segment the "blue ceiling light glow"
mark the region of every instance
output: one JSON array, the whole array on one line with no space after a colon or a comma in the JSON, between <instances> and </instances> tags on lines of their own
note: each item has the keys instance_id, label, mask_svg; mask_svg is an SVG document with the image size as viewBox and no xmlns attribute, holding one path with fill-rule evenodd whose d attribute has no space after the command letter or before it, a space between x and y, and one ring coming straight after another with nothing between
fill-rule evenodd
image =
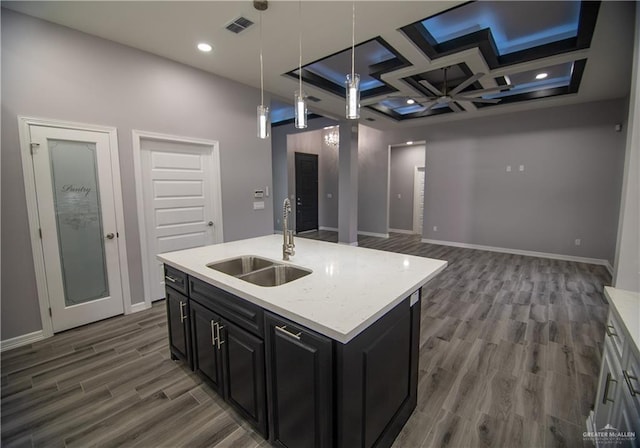
<instances>
[{"instance_id":1,"label":"blue ceiling light glow","mask_svg":"<svg viewBox=\"0 0 640 448\"><path fill-rule=\"evenodd\" d=\"M422 21L421 24L439 44L484 29L490 29L499 54L503 55L577 36L580 11L580 1L539 2L509 2L488 1L470 3Z\"/></svg>"},{"instance_id":2,"label":"blue ceiling light glow","mask_svg":"<svg viewBox=\"0 0 640 448\"><path fill-rule=\"evenodd\" d=\"M293 119L295 115L294 108L293 106L275 101L272 101L270 107L271 122L274 124L284 121Z\"/></svg>"},{"instance_id":3,"label":"blue ceiling light glow","mask_svg":"<svg viewBox=\"0 0 640 448\"><path fill-rule=\"evenodd\" d=\"M375 40L356 46L355 57L355 72L360 74L361 79L360 84L361 92L386 85L377 79L369 75L371 71L370 67L376 64L397 58L394 54L378 41ZM349 49L304 67L304 69L314 74L322 77L342 87L344 83L345 74L350 72L351 60L351 49Z\"/></svg>"}]
</instances>

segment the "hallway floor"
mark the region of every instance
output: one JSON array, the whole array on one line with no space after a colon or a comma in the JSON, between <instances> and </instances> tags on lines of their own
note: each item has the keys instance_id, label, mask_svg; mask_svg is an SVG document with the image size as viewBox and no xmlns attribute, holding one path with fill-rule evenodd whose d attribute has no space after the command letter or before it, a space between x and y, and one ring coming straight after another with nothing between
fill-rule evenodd
<instances>
[{"instance_id":1,"label":"hallway floor","mask_svg":"<svg viewBox=\"0 0 640 448\"><path fill-rule=\"evenodd\" d=\"M418 406L395 443L395 447L581 447L586 417L595 398L608 307L601 291L611 280L608 271L600 266L420 243L420 236L392 234L390 238L360 237L359 246L447 260L450 265L423 289ZM164 302L157 302L150 310L126 316L121 316L57 334L52 338L2 353L2 446L186 446L253 447L269 445L184 366L169 359ZM303 235L308 238L337 241L337 233L324 231Z\"/></svg>"}]
</instances>

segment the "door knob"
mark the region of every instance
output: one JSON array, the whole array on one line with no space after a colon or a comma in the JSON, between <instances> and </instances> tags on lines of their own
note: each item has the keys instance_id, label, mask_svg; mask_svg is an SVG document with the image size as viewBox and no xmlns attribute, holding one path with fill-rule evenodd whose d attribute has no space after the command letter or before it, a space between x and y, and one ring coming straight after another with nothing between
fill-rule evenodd
<instances>
[{"instance_id":1,"label":"door knob","mask_svg":"<svg viewBox=\"0 0 640 448\"><path fill-rule=\"evenodd\" d=\"M209 227L210 225L210 227L214 225L213 221L209 221L207 224Z\"/></svg>"},{"instance_id":2,"label":"door knob","mask_svg":"<svg viewBox=\"0 0 640 448\"><path fill-rule=\"evenodd\" d=\"M104 236L108 239L113 239L115 237L114 233L109 233Z\"/></svg>"}]
</instances>

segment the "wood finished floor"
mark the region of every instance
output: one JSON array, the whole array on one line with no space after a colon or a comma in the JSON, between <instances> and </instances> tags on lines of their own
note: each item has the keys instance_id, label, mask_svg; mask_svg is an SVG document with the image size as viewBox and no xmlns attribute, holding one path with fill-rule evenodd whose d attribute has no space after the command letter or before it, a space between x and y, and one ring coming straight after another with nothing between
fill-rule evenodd
<instances>
[{"instance_id":1,"label":"wood finished floor","mask_svg":"<svg viewBox=\"0 0 640 448\"><path fill-rule=\"evenodd\" d=\"M610 284L610 274L601 266L425 244L417 236L394 234L388 239L359 237L359 246L447 260L450 266L423 289L418 406L393 447L583 447L584 422L595 397L608 306L602 296L603 285ZM37 446L238 447L256 447L269 445L184 366L169 359L164 303L158 302L148 311L113 318L59 334L49 339L1 353L1 446ZM336 242L337 233L322 231L304 236Z\"/></svg>"}]
</instances>

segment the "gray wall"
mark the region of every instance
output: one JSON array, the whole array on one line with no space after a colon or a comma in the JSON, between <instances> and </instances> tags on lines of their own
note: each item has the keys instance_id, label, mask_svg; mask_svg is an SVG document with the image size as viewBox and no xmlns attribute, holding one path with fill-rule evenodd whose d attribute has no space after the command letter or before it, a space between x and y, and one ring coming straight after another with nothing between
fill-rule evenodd
<instances>
[{"instance_id":1,"label":"gray wall","mask_svg":"<svg viewBox=\"0 0 640 448\"><path fill-rule=\"evenodd\" d=\"M289 124L272 127L271 135L272 151L273 200L275 204L273 218L273 227L275 231L282 231L281 219L282 213L281 206L283 201L287 196L288 189L287 144L287 135L308 132L314 130L321 129L326 126L335 126L337 122L327 118L322 117L308 120L308 128L304 129L296 129L293 123Z\"/></svg>"},{"instance_id":2,"label":"gray wall","mask_svg":"<svg viewBox=\"0 0 640 448\"><path fill-rule=\"evenodd\" d=\"M622 196L614 281L614 287L622 289L640 292L640 171L640 102L638 91L640 84L640 8L636 8L636 21L631 93L629 109L625 163L624 184Z\"/></svg>"},{"instance_id":3,"label":"gray wall","mask_svg":"<svg viewBox=\"0 0 640 448\"><path fill-rule=\"evenodd\" d=\"M424 238L439 240L602 259L613 262L615 247L626 132L615 132L614 125L626 122L626 100L620 99L502 115L386 132L384 138L392 143L414 140L426 140L426 166ZM581 246L573 245L576 238L583 240ZM512 165L512 172L506 172L506 165ZM520 164L525 166L524 173L518 170Z\"/></svg>"},{"instance_id":4,"label":"gray wall","mask_svg":"<svg viewBox=\"0 0 640 448\"><path fill-rule=\"evenodd\" d=\"M387 235L388 231L387 217L388 213L388 174L389 158L388 143L384 139L384 132L359 124L358 133L358 231Z\"/></svg>"},{"instance_id":5,"label":"gray wall","mask_svg":"<svg viewBox=\"0 0 640 448\"><path fill-rule=\"evenodd\" d=\"M141 260L136 209L131 130L135 129L216 140L220 143L224 237L227 241L272 233L273 208L271 198L267 198L264 210L253 211L252 191L271 184L271 160L270 141L260 141L255 135L256 107L259 101L259 92L253 88L131 48L2 9L2 174L2 309L2 340L41 329L29 235L18 135L18 115L24 115L117 127L132 303L143 301Z\"/></svg>"},{"instance_id":6,"label":"gray wall","mask_svg":"<svg viewBox=\"0 0 640 448\"><path fill-rule=\"evenodd\" d=\"M390 149L390 175L389 182L390 186L389 205L389 228L394 229L413 231L414 186L415 168L424 166L425 158L425 145L412 145L410 146L395 146Z\"/></svg>"},{"instance_id":7,"label":"gray wall","mask_svg":"<svg viewBox=\"0 0 640 448\"><path fill-rule=\"evenodd\" d=\"M325 129L321 129L300 133L287 135L288 192L290 197L295 196L295 152L314 154L318 154L318 226L323 227L338 228L338 150L325 144L324 139ZM296 201L292 199L293 217L293 223L295 229L295 209ZM327 195L332 194L330 199Z\"/></svg>"}]
</instances>

